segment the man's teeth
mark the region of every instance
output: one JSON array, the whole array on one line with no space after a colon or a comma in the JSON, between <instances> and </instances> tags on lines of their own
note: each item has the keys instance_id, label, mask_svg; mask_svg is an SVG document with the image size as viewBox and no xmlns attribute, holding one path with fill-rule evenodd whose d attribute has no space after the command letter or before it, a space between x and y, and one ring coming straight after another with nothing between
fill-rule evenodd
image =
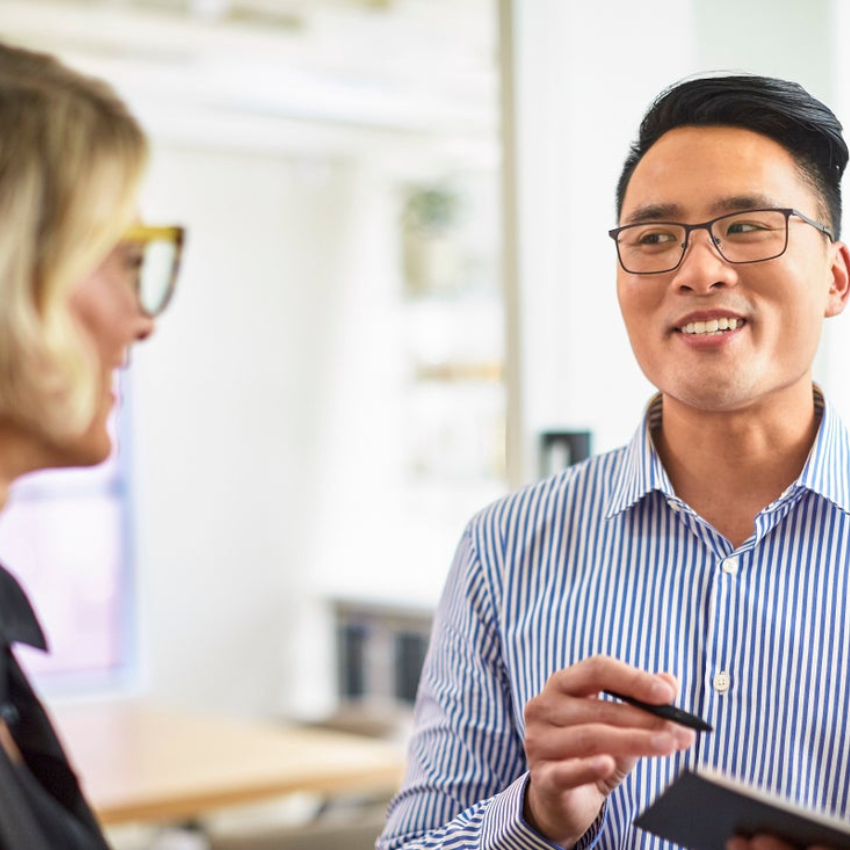
<instances>
[{"instance_id":1,"label":"man's teeth","mask_svg":"<svg viewBox=\"0 0 850 850\"><path fill-rule=\"evenodd\" d=\"M689 334L709 334L721 332L729 330L734 330L743 325L744 319L730 318L723 318L710 320L705 322L691 322L679 329L682 333Z\"/></svg>"}]
</instances>

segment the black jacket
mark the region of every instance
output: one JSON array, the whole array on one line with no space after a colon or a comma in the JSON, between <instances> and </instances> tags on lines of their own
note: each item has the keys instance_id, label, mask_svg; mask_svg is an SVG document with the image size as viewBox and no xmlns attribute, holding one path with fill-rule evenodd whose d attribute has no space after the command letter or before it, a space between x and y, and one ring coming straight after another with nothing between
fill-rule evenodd
<instances>
[{"instance_id":1,"label":"black jacket","mask_svg":"<svg viewBox=\"0 0 850 850\"><path fill-rule=\"evenodd\" d=\"M29 601L15 578L0 565L0 716L6 723L24 759L24 764L15 763L0 745L0 850L108 850L108 846L94 817L81 792L78 782L46 713L12 652L12 645L17 642L47 650L46 641Z\"/></svg>"}]
</instances>

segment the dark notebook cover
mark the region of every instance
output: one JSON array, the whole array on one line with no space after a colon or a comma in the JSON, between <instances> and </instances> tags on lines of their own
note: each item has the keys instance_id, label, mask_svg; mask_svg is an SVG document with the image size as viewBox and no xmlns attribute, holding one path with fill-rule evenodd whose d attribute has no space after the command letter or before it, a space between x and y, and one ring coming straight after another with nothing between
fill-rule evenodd
<instances>
[{"instance_id":1,"label":"dark notebook cover","mask_svg":"<svg viewBox=\"0 0 850 850\"><path fill-rule=\"evenodd\" d=\"M724 850L725 841L735 835L752 836L758 833L767 833L800 847L819 845L850 850L850 823L805 809L769 793L703 768L697 772L683 772L650 807L636 818L635 825L668 841L696 850Z\"/></svg>"}]
</instances>

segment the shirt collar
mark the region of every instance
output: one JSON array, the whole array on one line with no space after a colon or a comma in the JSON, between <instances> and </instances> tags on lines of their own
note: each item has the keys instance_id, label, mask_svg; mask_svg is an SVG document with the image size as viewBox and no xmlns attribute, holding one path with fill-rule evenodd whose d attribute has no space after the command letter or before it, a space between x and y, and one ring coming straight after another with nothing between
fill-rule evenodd
<instances>
[{"instance_id":1,"label":"shirt collar","mask_svg":"<svg viewBox=\"0 0 850 850\"><path fill-rule=\"evenodd\" d=\"M850 434L835 409L825 398L819 387L813 385L814 403L821 420L814 443L800 476L791 488L804 488L818 494L846 513L850 514ZM651 399L641 424L625 449L623 462L614 483L606 516L610 518L633 506L651 492L656 491L675 499L675 493L652 440L652 431L660 426L662 414L662 397L659 392Z\"/></svg>"},{"instance_id":2,"label":"shirt collar","mask_svg":"<svg viewBox=\"0 0 850 850\"><path fill-rule=\"evenodd\" d=\"M658 392L650 401L641 424L625 449L623 462L615 479L606 516L610 518L631 507L649 493L656 490L671 496L675 496L671 483L656 451L651 435L653 430L660 426L662 414L662 396Z\"/></svg>"},{"instance_id":3,"label":"shirt collar","mask_svg":"<svg viewBox=\"0 0 850 850\"><path fill-rule=\"evenodd\" d=\"M8 646L15 642L24 643L39 649L47 650L46 639L28 599L18 581L0 565L0 642Z\"/></svg>"},{"instance_id":4,"label":"shirt collar","mask_svg":"<svg viewBox=\"0 0 850 850\"><path fill-rule=\"evenodd\" d=\"M822 408L821 423L811 450L800 476L794 486L805 488L825 498L845 513L850 514L850 433L834 407L824 397L820 389L815 386L814 391L816 408Z\"/></svg>"}]
</instances>

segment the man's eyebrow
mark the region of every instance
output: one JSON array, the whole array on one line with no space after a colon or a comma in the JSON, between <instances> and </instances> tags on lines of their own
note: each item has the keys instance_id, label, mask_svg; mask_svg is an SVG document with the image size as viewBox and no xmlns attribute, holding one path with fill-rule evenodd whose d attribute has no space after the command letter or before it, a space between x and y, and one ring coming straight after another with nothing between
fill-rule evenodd
<instances>
[{"instance_id":1,"label":"man's eyebrow","mask_svg":"<svg viewBox=\"0 0 850 850\"><path fill-rule=\"evenodd\" d=\"M678 221L682 214L682 210L680 206L676 204L647 204L636 208L625 217L623 221L623 225L657 221Z\"/></svg>"},{"instance_id":2,"label":"man's eyebrow","mask_svg":"<svg viewBox=\"0 0 850 850\"><path fill-rule=\"evenodd\" d=\"M711 211L719 215L725 212L731 212L770 208L782 208L782 204L777 203L776 199L764 194L759 193L718 198L711 206Z\"/></svg>"},{"instance_id":3,"label":"man's eyebrow","mask_svg":"<svg viewBox=\"0 0 850 850\"><path fill-rule=\"evenodd\" d=\"M712 215L719 215L747 210L782 207L775 199L761 193L744 195L726 196L715 199L708 207ZM670 203L668 204L648 204L638 207L629 213L623 220L623 224L630 224L667 221L681 221L685 210L678 204Z\"/></svg>"}]
</instances>

